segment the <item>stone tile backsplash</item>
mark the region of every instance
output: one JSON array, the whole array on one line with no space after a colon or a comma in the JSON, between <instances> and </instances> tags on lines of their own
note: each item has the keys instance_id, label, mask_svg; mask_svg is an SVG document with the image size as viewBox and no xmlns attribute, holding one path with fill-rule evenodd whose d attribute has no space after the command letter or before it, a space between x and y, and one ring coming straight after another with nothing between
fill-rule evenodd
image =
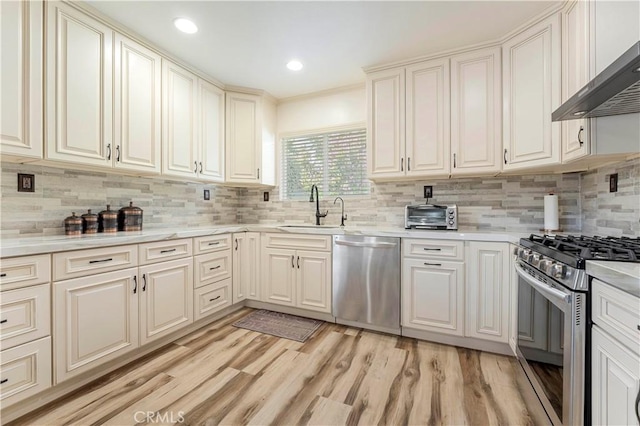
<instances>
[{"instance_id":1,"label":"stone tile backsplash","mask_svg":"<svg viewBox=\"0 0 640 426\"><path fill-rule=\"evenodd\" d=\"M64 234L63 220L73 212L80 215L91 209L95 214L105 209L107 204L111 204L111 208L117 210L133 201L134 205L143 209L143 229L174 227L195 227L219 224L237 224L237 212L239 205L238 189L197 183L187 183L162 179L158 177L142 177L124 176L99 172L88 172L24 164L3 163L1 164L0 209L0 229L2 238L33 235ZM17 173L35 174L35 193L17 192ZM203 201L204 188L211 190L211 201Z\"/></svg>"},{"instance_id":2,"label":"stone tile backsplash","mask_svg":"<svg viewBox=\"0 0 640 426\"><path fill-rule=\"evenodd\" d=\"M270 201L263 202L263 189L244 189L167 180L157 177L130 177L98 172L77 171L33 165L1 163L0 210L0 234L3 238L32 235L63 234L63 220L74 211L80 216L89 208L98 213L109 203L116 210L132 201L144 210L144 229L174 227L192 227L239 223L315 223L315 205L305 200L280 200L277 188L270 191ZM404 226L404 205L423 203L423 185L433 185L434 198L429 201L437 204L458 204L460 227L471 230L497 230L519 232L538 232L543 225L543 196L549 192L558 193L560 202L560 225L566 232L637 237L640 233L640 158L627 161L582 173L511 176L371 184L371 195L345 197L345 211L348 216L347 225L376 226ZM340 203L333 204L334 198L321 194L321 211L329 210L329 215L321 223L338 225L340 221ZM35 174L36 193L25 193L16 191L17 172ZM618 193L608 193L610 173L619 173ZM211 190L211 201L203 201L204 188Z\"/></svg>"}]
</instances>

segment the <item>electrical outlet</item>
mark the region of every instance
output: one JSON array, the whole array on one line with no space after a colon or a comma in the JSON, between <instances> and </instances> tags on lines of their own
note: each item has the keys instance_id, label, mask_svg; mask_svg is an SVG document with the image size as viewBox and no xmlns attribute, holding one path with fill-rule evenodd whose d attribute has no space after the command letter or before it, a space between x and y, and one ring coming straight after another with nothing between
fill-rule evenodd
<instances>
[{"instance_id":1,"label":"electrical outlet","mask_svg":"<svg viewBox=\"0 0 640 426\"><path fill-rule=\"evenodd\" d=\"M431 186L424 186L424 198L433 198L433 187Z\"/></svg>"},{"instance_id":2,"label":"electrical outlet","mask_svg":"<svg viewBox=\"0 0 640 426\"><path fill-rule=\"evenodd\" d=\"M266 190L263 194L263 201L268 202L269 200L269 192L266 192Z\"/></svg>"},{"instance_id":3,"label":"electrical outlet","mask_svg":"<svg viewBox=\"0 0 640 426\"><path fill-rule=\"evenodd\" d=\"M210 190L206 189L204 191L204 200L210 200Z\"/></svg>"},{"instance_id":4,"label":"electrical outlet","mask_svg":"<svg viewBox=\"0 0 640 426\"><path fill-rule=\"evenodd\" d=\"M616 172L615 174L611 174L609 177L609 190L612 194L613 193L617 192L618 188L618 175Z\"/></svg>"}]
</instances>

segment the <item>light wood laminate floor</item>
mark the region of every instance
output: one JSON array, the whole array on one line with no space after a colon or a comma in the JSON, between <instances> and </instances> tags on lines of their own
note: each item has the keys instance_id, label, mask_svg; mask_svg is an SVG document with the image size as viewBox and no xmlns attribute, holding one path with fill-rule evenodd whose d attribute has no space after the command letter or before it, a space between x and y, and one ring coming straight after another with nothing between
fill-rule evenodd
<instances>
[{"instance_id":1,"label":"light wood laminate floor","mask_svg":"<svg viewBox=\"0 0 640 426\"><path fill-rule=\"evenodd\" d=\"M14 422L23 425L101 424L115 425L176 423L193 424L356 425L529 425L546 424L548 420L514 358L360 330L326 322L305 344L233 327L232 323L252 310L246 308L193 333L82 388L72 394Z\"/></svg>"}]
</instances>

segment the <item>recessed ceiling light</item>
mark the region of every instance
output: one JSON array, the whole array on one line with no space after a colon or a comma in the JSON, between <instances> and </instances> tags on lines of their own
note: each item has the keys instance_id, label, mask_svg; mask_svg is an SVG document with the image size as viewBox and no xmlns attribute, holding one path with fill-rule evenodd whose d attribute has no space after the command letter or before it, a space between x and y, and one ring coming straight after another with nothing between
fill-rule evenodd
<instances>
[{"instance_id":1,"label":"recessed ceiling light","mask_svg":"<svg viewBox=\"0 0 640 426\"><path fill-rule=\"evenodd\" d=\"M290 70L294 71L298 71L302 69L303 68L303 64L300 61L296 60L292 60L287 63L287 68Z\"/></svg>"},{"instance_id":2,"label":"recessed ceiling light","mask_svg":"<svg viewBox=\"0 0 640 426\"><path fill-rule=\"evenodd\" d=\"M184 18L176 18L174 21L174 26L175 24L176 28L185 33L192 34L197 32L198 28L195 23L188 19Z\"/></svg>"}]
</instances>

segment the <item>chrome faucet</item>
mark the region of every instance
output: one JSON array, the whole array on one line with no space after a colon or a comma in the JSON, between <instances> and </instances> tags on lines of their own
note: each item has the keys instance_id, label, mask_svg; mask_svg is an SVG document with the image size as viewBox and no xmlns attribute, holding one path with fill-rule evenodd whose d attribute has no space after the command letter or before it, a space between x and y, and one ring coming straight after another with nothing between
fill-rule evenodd
<instances>
[{"instance_id":1,"label":"chrome faucet","mask_svg":"<svg viewBox=\"0 0 640 426\"><path fill-rule=\"evenodd\" d=\"M344 221L347 220L347 215L345 215L344 210L344 200L340 197L336 197L334 200L334 205L339 199L341 202L341 222L340 226L343 227L345 226Z\"/></svg>"},{"instance_id":2,"label":"chrome faucet","mask_svg":"<svg viewBox=\"0 0 640 426\"><path fill-rule=\"evenodd\" d=\"M316 220L316 225L319 226L320 224L320 218L322 217L326 217L328 214L328 209L324 214L320 213L319 206L319 195L317 185L313 184L311 188L311 193L310 197L309 202L314 202L314 194L313 192L315 188L316 196L316 200L315 198L316 206L316 214L315 212Z\"/></svg>"}]
</instances>

